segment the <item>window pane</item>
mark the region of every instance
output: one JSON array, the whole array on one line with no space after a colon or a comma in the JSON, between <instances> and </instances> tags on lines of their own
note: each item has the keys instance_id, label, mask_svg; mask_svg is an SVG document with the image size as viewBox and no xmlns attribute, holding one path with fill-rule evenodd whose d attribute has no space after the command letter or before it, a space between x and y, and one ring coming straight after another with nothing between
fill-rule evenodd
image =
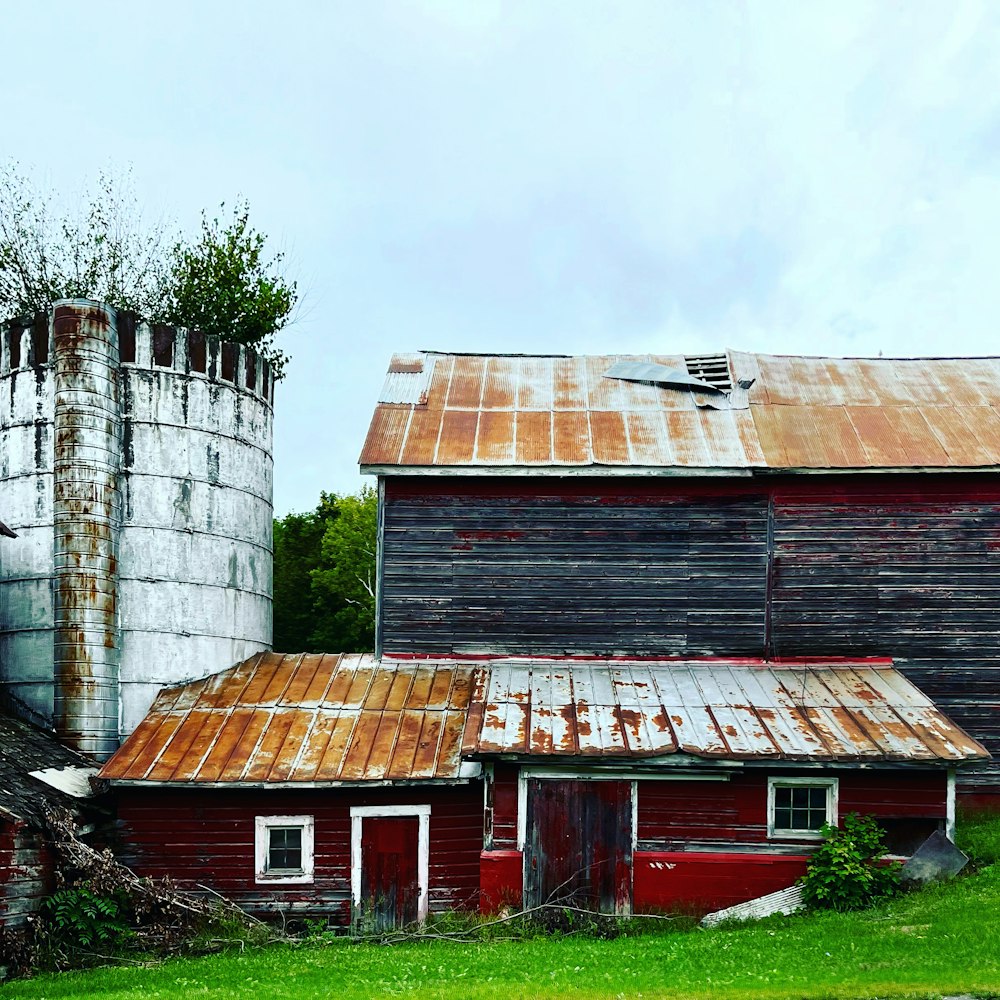
<instances>
[{"instance_id":1,"label":"window pane","mask_svg":"<svg viewBox=\"0 0 1000 1000\"><path fill-rule=\"evenodd\" d=\"M268 870L281 870L302 871L302 827L274 827L269 830Z\"/></svg>"},{"instance_id":2,"label":"window pane","mask_svg":"<svg viewBox=\"0 0 1000 1000\"><path fill-rule=\"evenodd\" d=\"M775 785L774 790L774 807L773 826L777 830L819 831L826 822L829 787L825 785L795 785L785 786Z\"/></svg>"}]
</instances>

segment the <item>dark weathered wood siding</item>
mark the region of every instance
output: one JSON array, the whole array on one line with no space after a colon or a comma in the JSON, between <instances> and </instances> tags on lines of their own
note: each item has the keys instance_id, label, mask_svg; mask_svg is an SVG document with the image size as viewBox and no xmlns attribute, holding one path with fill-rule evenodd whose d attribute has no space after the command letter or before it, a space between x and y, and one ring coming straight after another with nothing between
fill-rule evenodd
<instances>
[{"instance_id":1,"label":"dark weathered wood siding","mask_svg":"<svg viewBox=\"0 0 1000 1000\"><path fill-rule=\"evenodd\" d=\"M38 911L54 884L54 865L50 847L40 832L29 824L7 817L0 817L0 926L16 928L24 925L30 915Z\"/></svg>"},{"instance_id":2,"label":"dark weathered wood siding","mask_svg":"<svg viewBox=\"0 0 1000 1000\"><path fill-rule=\"evenodd\" d=\"M448 482L429 478L389 479L385 491L380 637L384 652L406 654L572 654L674 656L888 656L950 715L1000 757L1000 481L986 477L899 475L743 479L573 480L467 478ZM1000 783L1000 771L987 769L975 780Z\"/></svg>"},{"instance_id":3,"label":"dark weathered wood siding","mask_svg":"<svg viewBox=\"0 0 1000 1000\"><path fill-rule=\"evenodd\" d=\"M206 886L253 910L287 909L298 912L324 912L345 923L350 918L351 832L350 806L430 804L429 853L429 910L478 907L480 853L482 846L483 791L480 784L466 786L405 789L346 789L287 791L176 789L120 789L119 813L122 824L122 858L142 875L171 877L183 888ZM254 820L257 815L310 815L314 817L315 878L312 884L254 884Z\"/></svg>"}]
</instances>

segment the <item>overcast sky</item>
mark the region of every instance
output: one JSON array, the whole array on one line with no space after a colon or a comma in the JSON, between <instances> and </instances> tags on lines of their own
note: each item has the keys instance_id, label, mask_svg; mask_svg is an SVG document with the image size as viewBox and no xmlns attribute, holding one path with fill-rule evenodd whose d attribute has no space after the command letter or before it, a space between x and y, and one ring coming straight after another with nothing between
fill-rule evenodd
<instances>
[{"instance_id":1,"label":"overcast sky","mask_svg":"<svg viewBox=\"0 0 1000 1000\"><path fill-rule=\"evenodd\" d=\"M391 352L418 349L559 353L695 352L730 347L776 353L939 355L996 353L1000 294L1000 6L994 3L706 2L542 2L216 2L32 4L1 0L5 39L0 95L0 153L58 191L80 191L103 167L132 168L139 199L148 212L194 230L201 210L242 194L304 292L297 322L281 338L293 360L275 403L275 505L277 514L314 508L321 491L353 491L362 484L355 464Z\"/></svg>"}]
</instances>

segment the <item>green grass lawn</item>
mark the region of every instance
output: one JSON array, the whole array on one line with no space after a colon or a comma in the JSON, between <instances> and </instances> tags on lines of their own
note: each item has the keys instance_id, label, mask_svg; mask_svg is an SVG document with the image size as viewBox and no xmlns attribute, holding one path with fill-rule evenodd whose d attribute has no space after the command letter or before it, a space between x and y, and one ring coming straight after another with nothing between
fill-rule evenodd
<instances>
[{"instance_id":1,"label":"green grass lawn","mask_svg":"<svg viewBox=\"0 0 1000 1000\"><path fill-rule=\"evenodd\" d=\"M4 998L136 1000L159 997L359 998L394 996L418 998L522 998L571 996L582 998L819 998L928 997L963 993L1000 998L1000 819L965 823L959 838L980 864L973 875L904 896L859 914L818 913L708 930L681 929L608 940L572 936L469 943L417 941L389 947L337 939L299 946L281 945L192 959L173 959L151 968L121 967L45 976L0 987Z\"/></svg>"}]
</instances>

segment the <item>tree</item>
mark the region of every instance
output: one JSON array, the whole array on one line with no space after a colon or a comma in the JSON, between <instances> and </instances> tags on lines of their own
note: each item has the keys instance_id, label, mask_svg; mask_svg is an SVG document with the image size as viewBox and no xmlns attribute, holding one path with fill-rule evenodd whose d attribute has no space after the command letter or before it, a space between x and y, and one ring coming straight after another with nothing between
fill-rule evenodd
<instances>
[{"instance_id":1,"label":"tree","mask_svg":"<svg viewBox=\"0 0 1000 1000\"><path fill-rule=\"evenodd\" d=\"M327 523L322 540L319 566L312 571L313 592L320 599L340 599L344 605L334 616L332 621L320 621L314 636L332 650L338 649L333 643L342 643L342 651L371 651L374 647L376 566L377 502L376 491L365 485L357 495L323 495L320 506L334 503L339 515Z\"/></svg>"},{"instance_id":2,"label":"tree","mask_svg":"<svg viewBox=\"0 0 1000 1000\"><path fill-rule=\"evenodd\" d=\"M312 637L318 618L331 618L342 606L342 602L320 614L314 607L311 572L317 566L326 522L316 511L303 514L293 513L274 521L273 545L274 549L273 580L273 644L275 649L282 652L317 652Z\"/></svg>"},{"instance_id":3,"label":"tree","mask_svg":"<svg viewBox=\"0 0 1000 1000\"><path fill-rule=\"evenodd\" d=\"M356 495L323 494L315 511L305 514L290 514L274 523L274 649L283 652L370 652L374 646L377 498L371 487L365 487Z\"/></svg>"},{"instance_id":4,"label":"tree","mask_svg":"<svg viewBox=\"0 0 1000 1000\"><path fill-rule=\"evenodd\" d=\"M275 269L283 261L283 254L277 254L269 261L264 256L265 236L249 227L249 205L245 200L236 202L231 221L225 226L217 216L210 220L202 213L200 239L192 245L176 243L171 264L166 322L197 329L229 340L252 345L270 362L277 378L281 377L288 357L274 346L274 335L287 324L298 297L296 282L287 282Z\"/></svg>"},{"instance_id":5,"label":"tree","mask_svg":"<svg viewBox=\"0 0 1000 1000\"><path fill-rule=\"evenodd\" d=\"M84 197L80 210L59 212L53 208L53 199L10 163L0 170L0 320L45 312L59 298L91 298L140 315L149 320L183 326L255 347L269 362L279 379L289 358L274 345L274 335L287 325L298 298L297 283L287 281L278 270L284 256L265 257L266 237L250 227L248 202L238 201L228 224L202 214L200 238L190 243L162 223L144 227L129 173L122 177L102 171L95 188Z\"/></svg>"},{"instance_id":6,"label":"tree","mask_svg":"<svg viewBox=\"0 0 1000 1000\"><path fill-rule=\"evenodd\" d=\"M38 189L10 162L0 170L0 318L30 315L46 310L58 298L90 297L120 308L158 319L167 304L170 277L166 245L168 232L162 223L144 227L136 201L130 173L120 176L101 171L96 186L85 196L83 207L75 211L55 211L50 195Z\"/></svg>"}]
</instances>

